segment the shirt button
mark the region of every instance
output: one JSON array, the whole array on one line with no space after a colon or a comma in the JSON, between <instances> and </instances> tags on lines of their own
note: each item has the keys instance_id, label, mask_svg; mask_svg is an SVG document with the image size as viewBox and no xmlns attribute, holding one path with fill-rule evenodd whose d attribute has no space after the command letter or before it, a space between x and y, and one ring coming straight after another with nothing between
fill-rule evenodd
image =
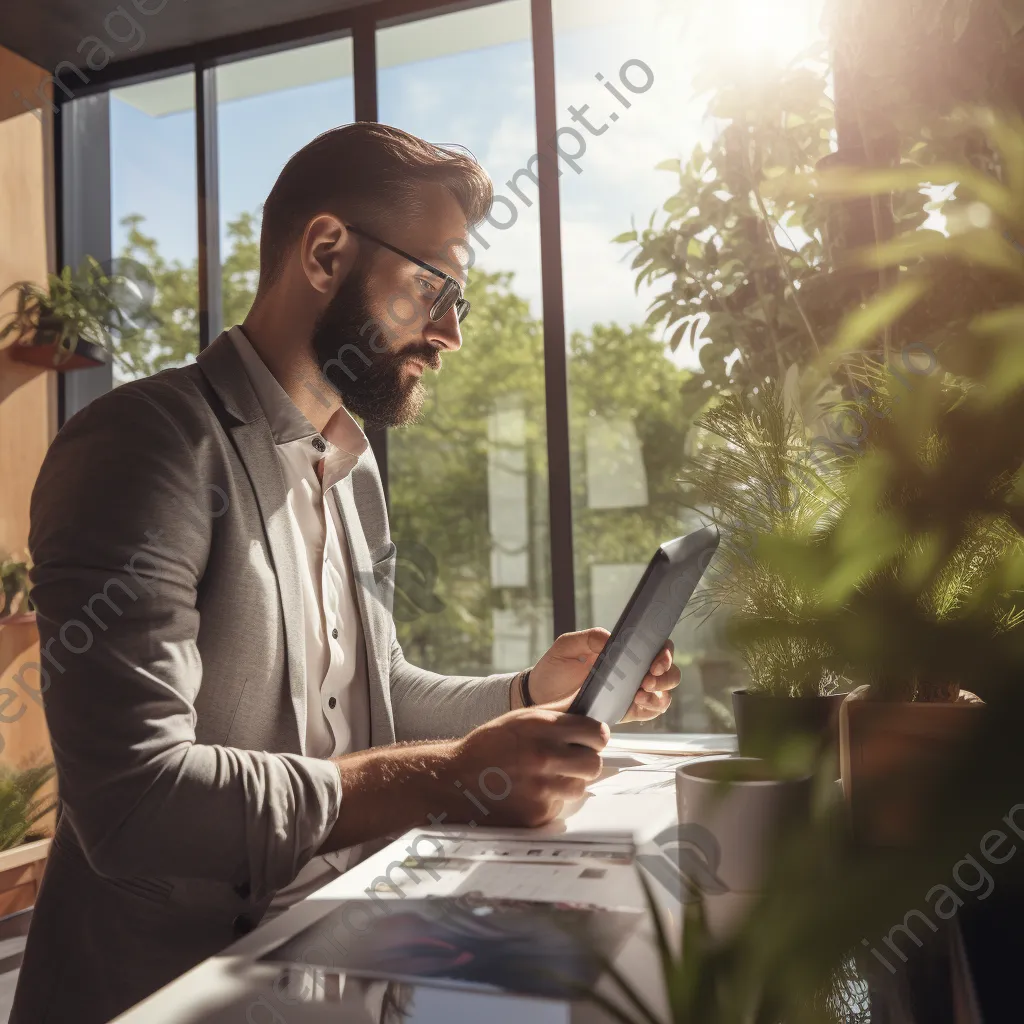
<instances>
[{"instance_id":1,"label":"shirt button","mask_svg":"<svg viewBox=\"0 0 1024 1024\"><path fill-rule=\"evenodd\" d=\"M314 437L312 444L317 451L323 453L326 449L326 445L324 441L319 437Z\"/></svg>"},{"instance_id":2,"label":"shirt button","mask_svg":"<svg viewBox=\"0 0 1024 1024\"><path fill-rule=\"evenodd\" d=\"M339 635L339 631L336 628L332 630L332 638L334 639L338 639Z\"/></svg>"},{"instance_id":3,"label":"shirt button","mask_svg":"<svg viewBox=\"0 0 1024 1024\"><path fill-rule=\"evenodd\" d=\"M328 699L328 707L332 710L336 709L337 703L337 698L333 696Z\"/></svg>"}]
</instances>

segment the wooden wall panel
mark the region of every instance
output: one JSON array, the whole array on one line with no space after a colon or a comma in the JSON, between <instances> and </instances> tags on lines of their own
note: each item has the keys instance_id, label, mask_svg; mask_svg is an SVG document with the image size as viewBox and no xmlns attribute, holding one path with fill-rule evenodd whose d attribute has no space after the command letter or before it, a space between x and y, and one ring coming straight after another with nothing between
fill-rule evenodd
<instances>
[{"instance_id":1,"label":"wooden wall panel","mask_svg":"<svg viewBox=\"0 0 1024 1024\"><path fill-rule=\"evenodd\" d=\"M48 109L13 113L8 106L8 116L0 121L0 259L0 292L16 281L27 279L43 283L52 264L52 156L50 149L52 115ZM56 373L12 362L4 351L0 351L0 550L16 553L25 549L28 533L28 504L31 488L56 426ZM0 47L0 94L9 96L19 81L30 96L42 71ZM13 295L0 300L0 316L13 308Z\"/></svg>"},{"instance_id":2,"label":"wooden wall panel","mask_svg":"<svg viewBox=\"0 0 1024 1024\"><path fill-rule=\"evenodd\" d=\"M45 72L0 46L0 291L23 278L45 283L47 271L53 268L52 113L49 108L26 110L22 97L34 97ZM39 468L56 428L56 373L14 362L0 349L0 552L20 554L27 549L30 494ZM38 688L39 678L33 666L39 662L38 638L33 623L0 626L0 687L13 689L18 699L13 700L0 688L0 764L16 765L51 756L42 709L24 687ZM13 308L11 295L0 300L0 316Z\"/></svg>"},{"instance_id":3,"label":"wooden wall panel","mask_svg":"<svg viewBox=\"0 0 1024 1024\"><path fill-rule=\"evenodd\" d=\"M47 105L46 101L52 94L52 86L41 89L40 87L49 76L45 70L0 45L0 122L21 114L29 110L35 110L34 116L42 118L43 112L40 108Z\"/></svg>"}]
</instances>

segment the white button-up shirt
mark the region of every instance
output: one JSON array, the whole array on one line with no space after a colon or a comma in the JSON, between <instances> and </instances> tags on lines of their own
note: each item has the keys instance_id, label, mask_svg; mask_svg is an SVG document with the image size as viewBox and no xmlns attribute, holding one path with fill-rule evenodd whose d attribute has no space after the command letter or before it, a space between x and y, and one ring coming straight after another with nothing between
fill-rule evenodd
<instances>
[{"instance_id":1,"label":"white button-up shirt","mask_svg":"<svg viewBox=\"0 0 1024 1024\"><path fill-rule=\"evenodd\" d=\"M355 590L349 550L333 489L348 476L369 443L351 414L340 407L319 435L275 378L237 325L229 332L272 431L285 484L295 551L305 554L299 565L304 627L303 642L307 692L306 755L327 758L366 748L369 743L369 701L365 646ZM354 850L313 858L290 887L279 892L275 905L285 906L309 893L352 862Z\"/></svg>"}]
</instances>

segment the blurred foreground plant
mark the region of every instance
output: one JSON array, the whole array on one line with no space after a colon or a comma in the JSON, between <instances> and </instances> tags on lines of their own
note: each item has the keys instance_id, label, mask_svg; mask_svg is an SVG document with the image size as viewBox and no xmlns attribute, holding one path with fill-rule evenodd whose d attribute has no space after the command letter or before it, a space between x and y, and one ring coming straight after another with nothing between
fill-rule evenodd
<instances>
[{"instance_id":1,"label":"blurred foreground plant","mask_svg":"<svg viewBox=\"0 0 1024 1024\"><path fill-rule=\"evenodd\" d=\"M768 869L763 891L732 936L712 937L700 902L682 906L683 934L678 956L655 915L672 1024L817 1024L865 1019L859 998L865 979L880 977L874 946L907 931L937 890L947 889L963 857L1023 809L1024 634L1019 607L1024 580L1024 254L1009 239L1024 239L1024 121L973 111L961 116L985 130L996 157L994 173L981 173L972 165L819 175L801 184L814 195L871 195L931 183L954 184L967 202L982 204L975 221L949 224L949 234L920 231L861 255L864 263L892 267L895 285L847 319L827 356L848 358L937 287L948 287L950 267L959 265L999 279L989 311L949 323L940 338L928 338L945 372L908 379L855 358L854 371L875 378L878 415L866 416L863 442L845 455L843 499L817 529L799 535L768 531L759 542L756 555L794 591L814 595L813 614L748 617L736 625L739 646L769 642L808 644L824 652L824 667L873 682L885 696L946 682L981 693L988 705L972 722L954 756L929 766L913 831L898 849L855 842L842 805L786 835ZM610 967L619 994L614 1002L594 996L619 1021L658 1021L662 1017ZM961 916L988 909L957 897L938 918L936 939L945 942ZM993 885L1021 893L1019 859L992 871ZM929 955L916 938L894 959L894 974L914 957ZM881 799L891 779L871 779L868 799Z\"/></svg>"},{"instance_id":2,"label":"blurred foreground plant","mask_svg":"<svg viewBox=\"0 0 1024 1024\"><path fill-rule=\"evenodd\" d=\"M1000 302L986 312L947 325L940 336L929 339L945 372L917 378L867 366L876 386L877 415L865 417L866 436L848 473L846 506L827 530L815 538L768 537L763 556L794 585L811 589L822 597L818 614L811 620L762 622L740 630L739 642L750 643L755 635L798 639L832 648L831 665L887 692L910 696L917 690L961 686L984 695L1019 674L1024 658L1021 602L1024 576L1024 255L1007 238L1024 238L1024 120L976 111L960 115L968 124L984 127L998 159L999 176L981 173L969 165L927 169L908 167L859 174L837 171L803 182L818 195L871 194L935 181L950 183L984 209L987 226L954 225L948 235L923 230L863 254L862 261L895 267L900 272L893 288L853 315L841 331L828 357L848 357L890 318L897 318L947 278L949 264L976 267L1010 285L1016 301L1006 301L1007 288L999 288Z\"/></svg>"}]
</instances>

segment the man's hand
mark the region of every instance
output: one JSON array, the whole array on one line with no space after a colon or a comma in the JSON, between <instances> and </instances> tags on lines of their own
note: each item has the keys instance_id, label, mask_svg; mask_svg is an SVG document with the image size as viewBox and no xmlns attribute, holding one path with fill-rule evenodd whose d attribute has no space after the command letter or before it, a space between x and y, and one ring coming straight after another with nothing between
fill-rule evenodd
<instances>
[{"instance_id":1,"label":"man's hand","mask_svg":"<svg viewBox=\"0 0 1024 1024\"><path fill-rule=\"evenodd\" d=\"M559 710L567 709L611 634L600 626L589 629L560 635L531 671L529 681L530 696L538 704L549 705ZM664 714L671 704L671 692L680 682L681 673L673 663L674 646L670 640L652 662L630 709L621 722L647 721ZM522 707L518 686L512 687L512 707Z\"/></svg>"},{"instance_id":2,"label":"man's hand","mask_svg":"<svg viewBox=\"0 0 1024 1024\"><path fill-rule=\"evenodd\" d=\"M610 737L608 726L582 716L568 715L542 707L512 711L475 729L462 739L379 747L333 759L341 778L343 799L338 820L318 853L330 852L416 826L466 823L534 827L556 818L565 803L582 798L586 785L601 773L600 753Z\"/></svg>"},{"instance_id":3,"label":"man's hand","mask_svg":"<svg viewBox=\"0 0 1024 1024\"><path fill-rule=\"evenodd\" d=\"M565 803L582 799L587 784L600 776L602 764L600 754L611 735L606 725L587 718L538 707L512 711L473 730L457 744L451 795L459 797L449 805L450 820L492 825L536 827L556 818ZM475 794L483 809L467 800L466 793Z\"/></svg>"}]
</instances>

